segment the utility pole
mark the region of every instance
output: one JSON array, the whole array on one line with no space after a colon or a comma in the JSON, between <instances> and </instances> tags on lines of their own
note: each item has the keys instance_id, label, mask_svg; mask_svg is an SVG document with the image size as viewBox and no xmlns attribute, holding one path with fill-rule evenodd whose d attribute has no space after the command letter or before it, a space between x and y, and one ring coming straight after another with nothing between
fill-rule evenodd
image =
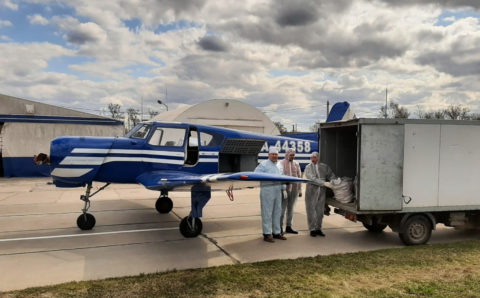
<instances>
[{"instance_id":1,"label":"utility pole","mask_svg":"<svg viewBox=\"0 0 480 298\"><path fill-rule=\"evenodd\" d=\"M386 87L385 93L386 91L385 100L385 109L384 118L387 119L387 112L388 104L387 106L388 96L388 90Z\"/></svg>"},{"instance_id":2,"label":"utility pole","mask_svg":"<svg viewBox=\"0 0 480 298\"><path fill-rule=\"evenodd\" d=\"M328 119L329 113L329 102L327 99L326 117L326 121Z\"/></svg>"}]
</instances>

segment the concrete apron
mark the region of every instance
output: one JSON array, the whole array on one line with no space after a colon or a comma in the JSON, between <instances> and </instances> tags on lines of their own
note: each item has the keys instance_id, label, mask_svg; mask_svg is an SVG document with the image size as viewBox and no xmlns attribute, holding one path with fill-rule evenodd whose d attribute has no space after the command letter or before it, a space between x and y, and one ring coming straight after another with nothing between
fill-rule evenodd
<instances>
[{"instance_id":1,"label":"concrete apron","mask_svg":"<svg viewBox=\"0 0 480 298\"><path fill-rule=\"evenodd\" d=\"M75 224L84 204L78 199L85 189L63 189L47 184L50 180L46 178L31 179L3 178L0 182L0 266L3 272L0 276L0 291L4 291L76 281L98 279L167 271L278 259L287 259L403 246L396 234L387 229L385 233L373 234L366 231L361 224L351 222L335 214L324 218L325 237L310 237L307 229L304 198L299 198L295 209L294 228L300 231L299 235L286 234L288 241L277 240L273 243L264 242L261 233L260 205L258 189L234 191L235 201L230 201L224 192L213 192L211 201L204 210L203 233L198 238L185 239L178 230L179 221L190 212L190 194L186 192L170 192L175 207L170 214L158 214L154 205L159 193L147 190L139 185L112 185L92 198L92 205L89 212L95 215L97 223L93 231L80 231ZM447 242L479 238L473 233L464 232L438 226L429 243Z\"/></svg>"}]
</instances>

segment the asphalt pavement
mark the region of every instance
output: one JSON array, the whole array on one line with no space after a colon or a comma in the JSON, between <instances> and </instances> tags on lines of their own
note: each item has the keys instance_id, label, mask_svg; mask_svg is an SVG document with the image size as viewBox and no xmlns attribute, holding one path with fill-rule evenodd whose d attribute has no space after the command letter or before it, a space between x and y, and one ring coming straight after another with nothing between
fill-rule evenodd
<instances>
[{"instance_id":1,"label":"asphalt pavement","mask_svg":"<svg viewBox=\"0 0 480 298\"><path fill-rule=\"evenodd\" d=\"M0 291L4 291L55 284L71 281L90 280L158 272L280 259L293 259L301 257L382 249L403 246L397 235L387 228L384 233L374 234L367 232L360 223L351 222L336 214L324 218L324 231L327 237L310 237L307 227L303 197L299 198L295 207L294 226L301 233L297 235L287 234L288 240L269 243L263 241L261 229L259 189L248 189L234 192L234 201L230 201L224 192L214 192L203 213L203 232L199 237L185 239L178 230L179 221L190 212L190 192L169 192L175 207L169 214L159 214L154 207L159 192L146 190L140 185L112 185L94 196L89 212L96 216L97 224L92 231L80 231L75 224L84 203L78 199L86 191L81 188L57 188L51 184L49 178L0 178L0 269ZM480 233L456 230L438 225L429 243L453 242L468 239L479 239ZM104 184L94 184L94 188L99 188Z\"/></svg>"}]
</instances>

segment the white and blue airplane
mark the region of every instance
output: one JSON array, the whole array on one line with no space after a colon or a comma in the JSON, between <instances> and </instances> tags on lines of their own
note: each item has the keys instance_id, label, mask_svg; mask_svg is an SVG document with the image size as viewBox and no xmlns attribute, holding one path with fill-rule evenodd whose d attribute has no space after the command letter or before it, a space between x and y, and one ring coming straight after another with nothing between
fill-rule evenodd
<instances>
[{"instance_id":1,"label":"white and blue airplane","mask_svg":"<svg viewBox=\"0 0 480 298\"><path fill-rule=\"evenodd\" d=\"M160 191L160 196L154 205L159 213L169 213L173 207L173 202L168 196L168 191L189 189L191 193L191 213L180 222L180 232L186 237L196 237L202 232L202 210L211 197L211 191L222 189L232 198L232 190L236 188L257 186L260 181L284 182L308 182L308 180L285 176L252 172L260 160L268 158L268 146L278 146L280 155L289 148L295 148L298 161L303 165L307 163L311 152L318 149L318 142L279 136L272 136L203 125L180 123L145 122L139 124L123 137L58 137L51 142L50 155L40 154L34 159L37 164L49 162L54 185L58 187L86 187L86 193L79 198L84 202L83 213L77 219L77 226L83 230L91 230L96 224L95 216L87 212L90 206L90 198L112 183L140 183L148 189ZM107 183L95 192L91 193L93 181Z\"/></svg>"}]
</instances>

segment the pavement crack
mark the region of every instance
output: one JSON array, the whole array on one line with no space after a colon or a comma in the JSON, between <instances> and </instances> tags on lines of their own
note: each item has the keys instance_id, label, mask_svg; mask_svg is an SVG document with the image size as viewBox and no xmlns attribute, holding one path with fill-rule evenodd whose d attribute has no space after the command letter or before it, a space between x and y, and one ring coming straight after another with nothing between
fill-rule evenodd
<instances>
[{"instance_id":1,"label":"pavement crack","mask_svg":"<svg viewBox=\"0 0 480 298\"><path fill-rule=\"evenodd\" d=\"M228 252L228 251L218 244L218 243L215 239L210 237L207 235L202 233L201 235L204 237L214 245L222 252L228 257L231 259L234 264L241 264L241 262L236 258Z\"/></svg>"},{"instance_id":2,"label":"pavement crack","mask_svg":"<svg viewBox=\"0 0 480 298\"><path fill-rule=\"evenodd\" d=\"M229 258L231 259L234 264L241 264L241 262L233 256L225 249L221 246L220 246L216 240L203 233L199 234L202 236L215 246ZM172 210L171 213L175 215L178 219L182 220L182 217L180 216Z\"/></svg>"}]
</instances>

